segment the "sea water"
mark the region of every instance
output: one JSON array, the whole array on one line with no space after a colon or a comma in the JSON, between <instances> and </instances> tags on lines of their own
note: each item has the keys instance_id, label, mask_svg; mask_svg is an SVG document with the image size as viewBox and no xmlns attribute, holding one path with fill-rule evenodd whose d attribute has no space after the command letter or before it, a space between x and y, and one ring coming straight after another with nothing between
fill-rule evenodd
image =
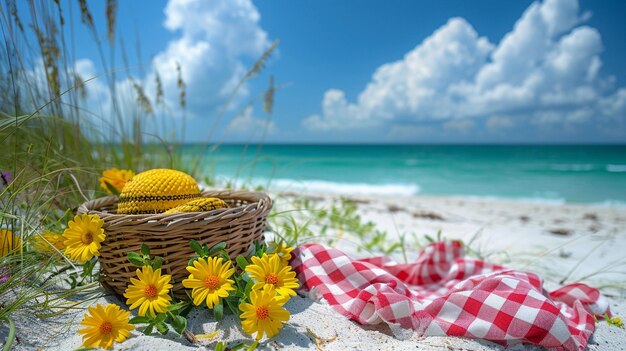
<instances>
[{"instance_id":1,"label":"sea water","mask_svg":"<svg viewBox=\"0 0 626 351\"><path fill-rule=\"evenodd\" d=\"M276 190L321 192L342 194L410 196L418 194L499 197L555 202L575 202L626 205L626 145L247 145L227 145L213 146L206 150L202 145L184 145L181 150L187 159L202 155L201 165L203 173L219 182L239 186L260 186Z\"/></svg>"}]
</instances>

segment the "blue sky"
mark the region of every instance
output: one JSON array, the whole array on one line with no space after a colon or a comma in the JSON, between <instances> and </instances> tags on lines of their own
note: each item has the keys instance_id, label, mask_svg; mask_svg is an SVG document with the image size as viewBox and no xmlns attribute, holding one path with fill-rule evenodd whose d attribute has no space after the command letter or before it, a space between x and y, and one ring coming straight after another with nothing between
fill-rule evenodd
<instances>
[{"instance_id":1,"label":"blue sky","mask_svg":"<svg viewBox=\"0 0 626 351\"><path fill-rule=\"evenodd\" d=\"M622 20L626 5L623 1L558 0L542 1L316 1L217 1L173 0L169 1L120 1L117 31L127 48L130 67L116 75L122 85L129 74L145 85L149 97L154 95L154 72L159 71L166 89L167 117L172 123L180 123L182 113L178 110L175 62L180 62L187 85L188 103L186 141L206 142L214 117L236 81L275 38L281 42L263 74L246 84L219 124L219 131L212 138L224 142L259 141L267 124L266 142L400 142L404 143L461 142L626 142L626 22ZM88 31L75 33L77 70L86 76L105 72ZM257 97L265 90L271 73L279 86L270 125ZM106 90L102 80L89 83L90 97L87 108L97 105L106 114ZM104 41L105 30L103 1L89 3ZM118 47L115 67L124 67ZM139 41L141 54L135 50Z\"/></svg>"}]
</instances>

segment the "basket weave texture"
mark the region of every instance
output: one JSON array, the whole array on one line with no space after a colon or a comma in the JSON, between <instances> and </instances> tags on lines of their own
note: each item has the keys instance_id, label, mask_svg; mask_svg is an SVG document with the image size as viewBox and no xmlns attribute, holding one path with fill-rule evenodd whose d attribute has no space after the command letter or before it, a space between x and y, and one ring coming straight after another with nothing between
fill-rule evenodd
<instances>
[{"instance_id":1,"label":"basket weave texture","mask_svg":"<svg viewBox=\"0 0 626 351\"><path fill-rule=\"evenodd\" d=\"M78 209L78 213L96 214L103 219L106 238L101 247L99 261L104 284L108 285L117 293L122 295L130 283L130 278L136 278L136 267L128 261L127 254L131 252L139 252L142 244L149 245L152 255L163 257L162 274L172 274L173 291L176 297L187 299L181 281L190 275L186 269L189 260L194 254L189 245L189 240L194 239L201 244L211 247L221 242L227 243L226 250L233 261L238 254L249 255L254 242L263 242L266 218L272 208L272 201L266 194L259 192L207 190L201 193L203 197L216 197L225 201L231 207L205 212L194 212L170 214L142 214L136 215L116 214L118 196L108 196L83 203Z\"/></svg>"}]
</instances>

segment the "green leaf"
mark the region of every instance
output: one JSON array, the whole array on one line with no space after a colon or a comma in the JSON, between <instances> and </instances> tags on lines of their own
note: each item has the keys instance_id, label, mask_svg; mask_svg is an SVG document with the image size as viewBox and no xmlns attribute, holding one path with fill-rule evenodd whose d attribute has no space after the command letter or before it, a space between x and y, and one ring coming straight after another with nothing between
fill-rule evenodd
<instances>
[{"instance_id":1,"label":"green leaf","mask_svg":"<svg viewBox=\"0 0 626 351\"><path fill-rule=\"evenodd\" d=\"M158 323L156 325L157 330L163 335L167 335L167 334L169 330L166 324L162 322Z\"/></svg>"},{"instance_id":2,"label":"green leaf","mask_svg":"<svg viewBox=\"0 0 626 351\"><path fill-rule=\"evenodd\" d=\"M202 247L197 241L192 239L191 241L190 239L190 245L191 249L195 252L200 256L202 256L204 252L203 251Z\"/></svg>"},{"instance_id":3,"label":"green leaf","mask_svg":"<svg viewBox=\"0 0 626 351\"><path fill-rule=\"evenodd\" d=\"M188 266L192 266L193 268L193 264L199 257L197 256L195 256L191 258L188 262Z\"/></svg>"},{"instance_id":4,"label":"green leaf","mask_svg":"<svg viewBox=\"0 0 626 351\"><path fill-rule=\"evenodd\" d=\"M156 316L155 321L158 325L158 323L162 323L167 318L167 314L165 313L158 313Z\"/></svg>"},{"instance_id":5,"label":"green leaf","mask_svg":"<svg viewBox=\"0 0 626 351\"><path fill-rule=\"evenodd\" d=\"M177 314L186 318L193 308L193 304L191 303L187 303L183 310ZM187 289L188 296L190 300L193 300L193 298L190 293L189 294Z\"/></svg>"},{"instance_id":6,"label":"green leaf","mask_svg":"<svg viewBox=\"0 0 626 351\"><path fill-rule=\"evenodd\" d=\"M9 213L1 211L0 212L0 217L4 217L12 219L18 219L18 217Z\"/></svg>"},{"instance_id":7,"label":"green leaf","mask_svg":"<svg viewBox=\"0 0 626 351\"><path fill-rule=\"evenodd\" d=\"M251 291L253 286L254 286L254 282L251 280L249 280L245 287L244 292L244 296L249 296L249 295Z\"/></svg>"},{"instance_id":8,"label":"green leaf","mask_svg":"<svg viewBox=\"0 0 626 351\"><path fill-rule=\"evenodd\" d=\"M235 345L230 348L230 351L236 351L244 349L247 345L245 343L241 342L241 343Z\"/></svg>"},{"instance_id":9,"label":"green leaf","mask_svg":"<svg viewBox=\"0 0 626 351\"><path fill-rule=\"evenodd\" d=\"M172 321L172 325L177 333L182 335L185 329L187 324L187 320L183 317L178 315L174 315Z\"/></svg>"},{"instance_id":10,"label":"green leaf","mask_svg":"<svg viewBox=\"0 0 626 351\"><path fill-rule=\"evenodd\" d=\"M230 262L230 258L226 252L227 251L219 251L219 253L218 257L220 257L222 258L224 262Z\"/></svg>"},{"instance_id":11,"label":"green leaf","mask_svg":"<svg viewBox=\"0 0 626 351\"><path fill-rule=\"evenodd\" d=\"M70 285L72 289L76 288L78 284L77 280L76 275L75 273L72 273L69 277L71 281L70 284Z\"/></svg>"},{"instance_id":12,"label":"green leaf","mask_svg":"<svg viewBox=\"0 0 626 351\"><path fill-rule=\"evenodd\" d=\"M263 255L267 250L267 245L263 242L264 243L255 242L255 256L262 257Z\"/></svg>"},{"instance_id":13,"label":"green leaf","mask_svg":"<svg viewBox=\"0 0 626 351\"><path fill-rule=\"evenodd\" d=\"M225 301L227 306L233 315L237 315L239 314L239 310L232 300L230 298L226 298Z\"/></svg>"},{"instance_id":14,"label":"green leaf","mask_svg":"<svg viewBox=\"0 0 626 351\"><path fill-rule=\"evenodd\" d=\"M149 256L150 254L150 250L149 246L144 243L143 243L140 250L141 254L146 255L144 256Z\"/></svg>"},{"instance_id":15,"label":"green leaf","mask_svg":"<svg viewBox=\"0 0 626 351\"><path fill-rule=\"evenodd\" d=\"M258 341L255 341L248 349L248 351L253 351L257 349L255 348L257 348L259 344Z\"/></svg>"},{"instance_id":16,"label":"green leaf","mask_svg":"<svg viewBox=\"0 0 626 351\"><path fill-rule=\"evenodd\" d=\"M219 322L220 321L223 319L223 305L221 299L220 302L214 306L213 312L215 320Z\"/></svg>"},{"instance_id":17,"label":"green leaf","mask_svg":"<svg viewBox=\"0 0 626 351\"><path fill-rule=\"evenodd\" d=\"M216 344L216 345L214 349L214 351L223 351L225 350L225 346L224 342L220 341Z\"/></svg>"},{"instance_id":18,"label":"green leaf","mask_svg":"<svg viewBox=\"0 0 626 351\"><path fill-rule=\"evenodd\" d=\"M141 257L138 253L134 252L129 252L128 255L128 260L134 265L138 267L142 267L145 265L145 261L143 257Z\"/></svg>"},{"instance_id":19,"label":"green leaf","mask_svg":"<svg viewBox=\"0 0 626 351\"><path fill-rule=\"evenodd\" d=\"M245 281L243 282L248 282L252 280L252 279L249 274L250 273L246 272L244 273L240 276L241 280Z\"/></svg>"},{"instance_id":20,"label":"green leaf","mask_svg":"<svg viewBox=\"0 0 626 351\"><path fill-rule=\"evenodd\" d=\"M132 324L144 324L149 323L151 319L149 317L143 316L138 316L133 318L128 321Z\"/></svg>"},{"instance_id":21,"label":"green leaf","mask_svg":"<svg viewBox=\"0 0 626 351\"><path fill-rule=\"evenodd\" d=\"M120 195L120 191L111 184L109 182L105 181L104 180L105 185L110 192L114 195L118 196Z\"/></svg>"},{"instance_id":22,"label":"green leaf","mask_svg":"<svg viewBox=\"0 0 626 351\"><path fill-rule=\"evenodd\" d=\"M163 259L162 257L157 257L159 256L155 257L153 262L152 266L154 270L158 269L162 267Z\"/></svg>"},{"instance_id":23,"label":"green leaf","mask_svg":"<svg viewBox=\"0 0 626 351\"><path fill-rule=\"evenodd\" d=\"M262 257L266 250L266 248L265 246L261 246L256 250L255 255L255 256Z\"/></svg>"},{"instance_id":24,"label":"green leaf","mask_svg":"<svg viewBox=\"0 0 626 351\"><path fill-rule=\"evenodd\" d=\"M149 324L144 330L143 333L147 335L151 335L153 331L154 327L154 325L153 324Z\"/></svg>"},{"instance_id":25,"label":"green leaf","mask_svg":"<svg viewBox=\"0 0 626 351\"><path fill-rule=\"evenodd\" d=\"M172 312L177 311L185 307L186 307L187 303L185 302L180 302L178 303L172 304L166 307L167 311Z\"/></svg>"},{"instance_id":26,"label":"green leaf","mask_svg":"<svg viewBox=\"0 0 626 351\"><path fill-rule=\"evenodd\" d=\"M217 252L222 251L226 248L227 244L224 242L220 242L214 246L208 251L208 255L210 256Z\"/></svg>"},{"instance_id":27,"label":"green leaf","mask_svg":"<svg viewBox=\"0 0 626 351\"><path fill-rule=\"evenodd\" d=\"M247 345L246 344L242 342L242 343L237 344L231 347L230 350L231 351L236 351L244 349Z\"/></svg>"}]
</instances>

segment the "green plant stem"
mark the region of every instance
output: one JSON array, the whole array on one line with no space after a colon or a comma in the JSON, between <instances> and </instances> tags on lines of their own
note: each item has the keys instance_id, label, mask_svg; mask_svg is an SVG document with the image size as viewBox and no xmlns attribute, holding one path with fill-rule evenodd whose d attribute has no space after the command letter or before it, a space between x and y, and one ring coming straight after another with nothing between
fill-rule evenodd
<instances>
[{"instance_id":1,"label":"green plant stem","mask_svg":"<svg viewBox=\"0 0 626 351\"><path fill-rule=\"evenodd\" d=\"M13 342L15 338L15 325L12 319L8 318L6 318L9 324L9 334L8 334L6 342L3 349L4 351L8 351L11 350Z\"/></svg>"}]
</instances>

